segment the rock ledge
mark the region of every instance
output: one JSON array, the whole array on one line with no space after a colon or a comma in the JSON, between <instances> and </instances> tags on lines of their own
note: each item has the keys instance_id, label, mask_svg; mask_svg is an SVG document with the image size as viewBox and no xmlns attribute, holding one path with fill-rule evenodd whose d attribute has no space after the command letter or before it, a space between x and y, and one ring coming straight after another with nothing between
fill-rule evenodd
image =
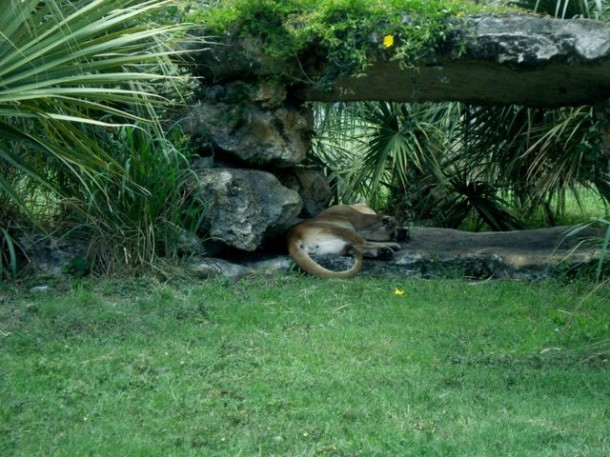
<instances>
[{"instance_id":1,"label":"rock ledge","mask_svg":"<svg viewBox=\"0 0 610 457\"><path fill-rule=\"evenodd\" d=\"M473 233L450 229L416 227L411 229L412 238L392 261L365 260L361 275L373 276L432 277L460 276L478 278L533 280L544 279L599 261L599 243L588 246L582 241L602 237L602 231L590 228L570 237L564 237L573 227L564 227L506 232L495 232ZM192 275L202 278L219 276L238 277L254 274L284 274L296 268L288 256L278 256L270 259L235 262L206 258L192 259L187 268ZM350 258L335 256L318 260L326 266L335 269L346 269L351 262Z\"/></svg>"}]
</instances>

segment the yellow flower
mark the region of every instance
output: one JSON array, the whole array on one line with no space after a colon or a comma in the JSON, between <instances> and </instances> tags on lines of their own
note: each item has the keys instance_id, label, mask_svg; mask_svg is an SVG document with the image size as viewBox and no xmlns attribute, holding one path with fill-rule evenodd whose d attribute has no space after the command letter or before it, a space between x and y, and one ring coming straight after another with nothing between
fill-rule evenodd
<instances>
[{"instance_id":1,"label":"yellow flower","mask_svg":"<svg viewBox=\"0 0 610 457\"><path fill-rule=\"evenodd\" d=\"M383 43L384 47L389 48L393 46L394 44L394 39L393 35L385 35L383 39Z\"/></svg>"},{"instance_id":2,"label":"yellow flower","mask_svg":"<svg viewBox=\"0 0 610 457\"><path fill-rule=\"evenodd\" d=\"M394 295L399 296L403 296L405 293L405 291L401 289L395 288L394 291Z\"/></svg>"}]
</instances>

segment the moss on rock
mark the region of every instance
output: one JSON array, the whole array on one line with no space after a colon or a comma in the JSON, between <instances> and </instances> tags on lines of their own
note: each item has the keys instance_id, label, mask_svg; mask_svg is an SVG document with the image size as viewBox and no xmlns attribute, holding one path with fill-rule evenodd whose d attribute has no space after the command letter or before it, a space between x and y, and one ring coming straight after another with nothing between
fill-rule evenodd
<instances>
[{"instance_id":1,"label":"moss on rock","mask_svg":"<svg viewBox=\"0 0 610 457\"><path fill-rule=\"evenodd\" d=\"M267 56L281 60L304 62L311 60L312 56L323 55L331 64L325 73L327 77L335 77L339 74L358 74L364 72L369 62L376 60L394 60L408 65L437 50L451 33L455 20L474 14L507 13L507 9L486 6L463 0L389 0L383 1L355 0L225 0L218 7L202 9L192 14L191 20L205 25L208 34L218 37L222 40L255 38Z\"/></svg>"}]
</instances>

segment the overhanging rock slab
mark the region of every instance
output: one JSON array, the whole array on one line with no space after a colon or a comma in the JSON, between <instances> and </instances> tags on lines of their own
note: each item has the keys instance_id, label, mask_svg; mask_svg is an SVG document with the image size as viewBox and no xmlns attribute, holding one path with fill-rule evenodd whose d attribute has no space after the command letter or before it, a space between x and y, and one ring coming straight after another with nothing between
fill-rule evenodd
<instances>
[{"instance_id":1,"label":"overhanging rock slab","mask_svg":"<svg viewBox=\"0 0 610 457\"><path fill-rule=\"evenodd\" d=\"M472 17L462 22L456 22L454 32L447 40L442 50L406 68L390 57L371 60L363 76L341 76L323 89L313 85L305 89L303 97L309 100L324 101L350 101L381 100L402 102L457 101L475 104L513 104L546 107L581 105L590 104L610 98L610 24L590 20L565 20L527 16L491 17Z\"/></svg>"}]
</instances>

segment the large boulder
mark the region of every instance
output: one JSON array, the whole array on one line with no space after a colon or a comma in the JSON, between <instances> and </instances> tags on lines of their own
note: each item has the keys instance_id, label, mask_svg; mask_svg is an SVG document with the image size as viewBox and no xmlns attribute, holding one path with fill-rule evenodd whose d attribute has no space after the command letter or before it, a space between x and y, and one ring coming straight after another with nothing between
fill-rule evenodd
<instances>
[{"instance_id":1,"label":"large boulder","mask_svg":"<svg viewBox=\"0 0 610 457\"><path fill-rule=\"evenodd\" d=\"M302 163L309 148L313 122L307 112L302 112L293 108L283 107L271 110L249 106L221 103L201 103L190 108L190 114L182 122L183 130L200 144L200 149L208 150L221 159L237 160L245 165L287 167Z\"/></svg>"},{"instance_id":2,"label":"large boulder","mask_svg":"<svg viewBox=\"0 0 610 457\"><path fill-rule=\"evenodd\" d=\"M276 177L269 173L257 170L222 168L210 168L199 171L198 190L202 200L208 202L207 231L210 237L231 247L246 251L255 251L269 237L278 235L286 231L294 222L302 207L302 201L297 192L283 187Z\"/></svg>"},{"instance_id":3,"label":"large boulder","mask_svg":"<svg viewBox=\"0 0 610 457\"><path fill-rule=\"evenodd\" d=\"M220 159L237 161L249 167L271 166L280 167L288 167L296 165L303 161L311 144L311 135L313 131L313 117L310 110L293 106L285 103L286 89L283 85L267 83L263 81L247 83L241 81L229 83L225 86L218 85L207 88L204 98L197 104L190 107L181 120L182 129L194 139L203 155L213 155Z\"/></svg>"},{"instance_id":4,"label":"large boulder","mask_svg":"<svg viewBox=\"0 0 610 457\"><path fill-rule=\"evenodd\" d=\"M297 192L303 201L303 208L300 217L305 218L313 218L329 206L332 195L332 191L325 176L318 170L300 167L294 167L277 171L276 175L280 181L284 186Z\"/></svg>"}]
</instances>

